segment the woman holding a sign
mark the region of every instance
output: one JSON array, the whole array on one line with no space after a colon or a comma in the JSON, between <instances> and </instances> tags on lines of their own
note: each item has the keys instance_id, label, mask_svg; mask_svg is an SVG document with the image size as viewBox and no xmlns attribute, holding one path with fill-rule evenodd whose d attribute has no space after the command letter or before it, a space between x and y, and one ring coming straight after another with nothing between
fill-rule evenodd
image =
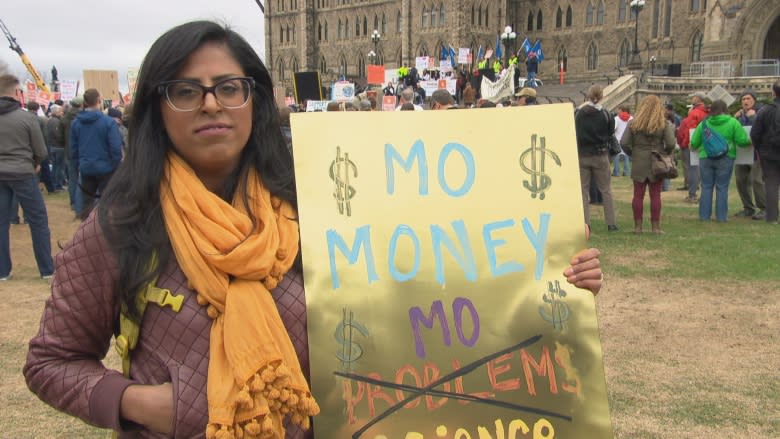
<instances>
[{"instance_id":1,"label":"woman holding a sign","mask_svg":"<svg viewBox=\"0 0 780 439\"><path fill-rule=\"evenodd\" d=\"M184 24L167 32L154 43L142 64L130 124L130 150L95 210L57 258L51 297L46 304L40 330L31 342L24 373L30 388L49 404L93 424L139 437L215 438L262 437L300 439L308 436L309 419L319 410L306 382L309 372L305 301L300 263L295 184L291 156L281 135L269 72L248 43L236 33L218 24L203 21ZM564 274L570 283L597 293L603 284L598 249L587 249L575 255ZM114 333L123 363L124 375L105 367L102 362Z\"/></svg>"}]
</instances>

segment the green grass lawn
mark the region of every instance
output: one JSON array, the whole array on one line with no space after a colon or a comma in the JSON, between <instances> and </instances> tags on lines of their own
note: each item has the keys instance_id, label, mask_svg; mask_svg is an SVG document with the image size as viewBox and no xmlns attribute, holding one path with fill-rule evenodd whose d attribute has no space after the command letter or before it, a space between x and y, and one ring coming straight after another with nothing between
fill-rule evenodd
<instances>
[{"instance_id":1,"label":"green grass lawn","mask_svg":"<svg viewBox=\"0 0 780 439\"><path fill-rule=\"evenodd\" d=\"M631 207L632 181L629 177L613 177L612 182L620 231L608 234L603 219L603 207L590 205L593 231L590 244L603 250L603 263L610 274L630 277L644 275L689 279L714 280L718 279L763 281L780 279L780 226L756 220L732 217L743 208L733 180L729 192L730 217L728 223L703 222L698 219L698 205L683 202L687 192L675 190L682 185L682 177L673 180L669 191L662 193L662 203L661 224L664 234L659 236L649 233L649 194L645 194L644 223L645 234L637 235L633 233L633 219ZM637 264L635 258L626 256L641 251L644 261L656 257L656 262L649 264Z\"/></svg>"}]
</instances>

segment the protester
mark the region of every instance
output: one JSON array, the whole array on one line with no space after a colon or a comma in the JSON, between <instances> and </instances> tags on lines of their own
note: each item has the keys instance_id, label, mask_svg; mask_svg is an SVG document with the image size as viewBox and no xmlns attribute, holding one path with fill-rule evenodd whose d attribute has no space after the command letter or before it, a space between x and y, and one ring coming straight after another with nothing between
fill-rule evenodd
<instances>
[{"instance_id":1,"label":"protester","mask_svg":"<svg viewBox=\"0 0 780 439\"><path fill-rule=\"evenodd\" d=\"M626 104L618 106L618 114L614 117L615 123L615 137L619 143L629 123L633 118L630 112L630 108ZM613 167L612 176L631 176L631 157L626 152L622 150L613 158ZM620 169L622 162L622 174Z\"/></svg>"},{"instance_id":2,"label":"protester","mask_svg":"<svg viewBox=\"0 0 780 439\"><path fill-rule=\"evenodd\" d=\"M101 109L102 101L97 89L87 89L84 94L85 111L78 113L72 125L70 136L71 152L79 170L82 210L76 214L83 219L90 212L95 201L102 193L122 159L122 139L116 122L110 117L102 113Z\"/></svg>"},{"instance_id":3,"label":"protester","mask_svg":"<svg viewBox=\"0 0 780 439\"><path fill-rule=\"evenodd\" d=\"M750 134L752 142L758 152L760 159L760 163L765 180L765 187L766 213L765 220L770 223L778 224L778 193L780 189L780 79L772 85L774 99L771 104L763 106L756 116Z\"/></svg>"},{"instance_id":4,"label":"protester","mask_svg":"<svg viewBox=\"0 0 780 439\"><path fill-rule=\"evenodd\" d=\"M286 144L291 153L292 150L292 143L291 124L290 117L293 110L288 106L284 106L279 109L279 117L280 129Z\"/></svg>"},{"instance_id":5,"label":"protester","mask_svg":"<svg viewBox=\"0 0 780 439\"><path fill-rule=\"evenodd\" d=\"M51 158L51 152L48 144L46 144L47 150L46 158L41 162L38 172L40 181L46 189L48 194L52 194L56 192L52 175ZM35 115L40 130L44 138L44 142L46 142L46 136L48 120L46 117L40 115L40 105L34 101L28 101L26 105L27 111Z\"/></svg>"},{"instance_id":6,"label":"protester","mask_svg":"<svg viewBox=\"0 0 780 439\"><path fill-rule=\"evenodd\" d=\"M699 188L700 171L699 166L691 165L690 154L690 130L695 129L707 116L708 110L705 104L706 96L703 92L697 92L691 95L691 108L687 116L683 119L678 128L676 134L677 141L680 147L685 171L685 186L688 191L688 195L685 199L686 202L693 203L698 203L697 193Z\"/></svg>"},{"instance_id":7,"label":"protester","mask_svg":"<svg viewBox=\"0 0 780 439\"><path fill-rule=\"evenodd\" d=\"M644 197L649 185L652 232L658 234L663 233L660 226L661 210L661 190L662 180L654 176L652 172L653 153L670 154L674 151L676 144L674 126L666 120L661 101L656 95L648 95L641 101L635 118L630 121L621 138L621 148L631 157L633 164L631 175L634 190L632 202L632 208L634 220L634 233L643 233L643 217Z\"/></svg>"},{"instance_id":8,"label":"protester","mask_svg":"<svg viewBox=\"0 0 780 439\"><path fill-rule=\"evenodd\" d=\"M414 111L423 111L423 107L415 103L415 90L410 87L405 87L401 92L398 106L396 107L396 111L400 111L402 106L406 103L410 103L413 105Z\"/></svg>"},{"instance_id":9,"label":"protester","mask_svg":"<svg viewBox=\"0 0 780 439\"><path fill-rule=\"evenodd\" d=\"M33 250L41 279L49 279L54 271L51 253L50 233L46 207L39 188L36 170L48 155L38 117L21 109L21 103L15 99L16 91L20 84L18 78L12 75L0 75L0 212L4 212L0 217L0 281L6 281L11 278L13 265L11 260L9 231L12 209L13 197L17 199L24 212L24 219L30 226Z\"/></svg>"},{"instance_id":10,"label":"protester","mask_svg":"<svg viewBox=\"0 0 780 439\"><path fill-rule=\"evenodd\" d=\"M298 439L305 436L294 424L306 426L319 409L309 393L305 298L300 264L293 161L281 134L269 71L248 43L236 33L212 22L191 22L168 31L153 44L140 69L130 128L130 153L106 189L100 204L57 258L57 270L38 334L31 342L24 373L30 388L47 402L94 425L123 431L122 437L240 437L245 431L255 437ZM126 378L101 364L123 307L138 321L137 296L152 282L184 301L178 311L148 303ZM597 249L577 253L564 273L570 283L597 293L603 283ZM244 358L237 371L227 359Z\"/></svg>"},{"instance_id":11,"label":"protester","mask_svg":"<svg viewBox=\"0 0 780 439\"><path fill-rule=\"evenodd\" d=\"M62 129L61 120L63 113L62 107L55 104L50 107L50 116L46 124L45 138L50 155L50 161L52 165L51 175L53 188L57 192L63 190L67 180L66 164L64 153L64 133Z\"/></svg>"},{"instance_id":12,"label":"protester","mask_svg":"<svg viewBox=\"0 0 780 439\"><path fill-rule=\"evenodd\" d=\"M68 191L69 195L70 207L74 213L78 214L82 210L81 194L79 188L79 177L77 160L72 157L70 135L72 124L78 113L82 111L83 103L83 98L77 97L70 101L70 108L65 112L64 116L60 119L61 129L63 133L65 146L64 147L64 154L67 166Z\"/></svg>"},{"instance_id":13,"label":"protester","mask_svg":"<svg viewBox=\"0 0 780 439\"><path fill-rule=\"evenodd\" d=\"M447 90L443 89L437 89L432 93L431 98L431 110L441 110L458 109L455 105L455 101L451 94Z\"/></svg>"},{"instance_id":14,"label":"protester","mask_svg":"<svg viewBox=\"0 0 780 439\"><path fill-rule=\"evenodd\" d=\"M539 63L537 55L534 51L530 51L527 56L526 62L527 74L527 80L525 85L532 88L536 88L537 86L536 77L538 73L538 67Z\"/></svg>"},{"instance_id":15,"label":"protester","mask_svg":"<svg viewBox=\"0 0 780 439\"><path fill-rule=\"evenodd\" d=\"M618 230L611 185L611 173L608 152L608 143L609 137L614 135L614 120L599 103L603 96L603 89L600 85L596 84L590 87L587 94L588 102L575 114L575 126L579 159L582 196L586 224L590 225L589 199L590 195L591 177L594 176L596 184L602 196L605 219L608 231L612 232Z\"/></svg>"},{"instance_id":16,"label":"protester","mask_svg":"<svg viewBox=\"0 0 780 439\"><path fill-rule=\"evenodd\" d=\"M757 220L765 220L765 214L764 210L766 204L764 179L759 162L758 150L754 150L753 156L754 162L749 164L735 164L735 177L737 190L744 209L733 216L750 218ZM743 92L740 98L741 108L733 116L744 126L752 126L759 109L754 91L748 89Z\"/></svg>"},{"instance_id":17,"label":"protester","mask_svg":"<svg viewBox=\"0 0 780 439\"><path fill-rule=\"evenodd\" d=\"M728 189L736 155L736 146L743 147L750 146L750 140L746 132L737 120L728 113L727 105L721 100L716 100L711 105L709 115L698 127L691 137L690 146L692 150L699 151L702 192L699 202L699 216L701 221L710 221L712 212L713 187L715 188L716 200L715 214L718 222L726 222L728 215ZM703 132L705 128L721 136L728 144L728 151L725 156L717 157L708 157L707 148L702 147L705 141Z\"/></svg>"},{"instance_id":18,"label":"protester","mask_svg":"<svg viewBox=\"0 0 780 439\"><path fill-rule=\"evenodd\" d=\"M465 84L463 92L463 106L466 108L470 108L474 106L476 101L476 89L472 85L470 81Z\"/></svg>"},{"instance_id":19,"label":"protester","mask_svg":"<svg viewBox=\"0 0 780 439\"><path fill-rule=\"evenodd\" d=\"M127 152L128 140L128 131L124 124L123 119L123 115L121 111L117 108L108 108L107 115L113 119L116 123L119 130L121 141L122 139L122 157L126 156Z\"/></svg>"},{"instance_id":20,"label":"protester","mask_svg":"<svg viewBox=\"0 0 780 439\"><path fill-rule=\"evenodd\" d=\"M538 102L536 101L537 93L535 89L528 87L524 87L514 94L517 99L517 106L521 106L538 105Z\"/></svg>"}]
</instances>

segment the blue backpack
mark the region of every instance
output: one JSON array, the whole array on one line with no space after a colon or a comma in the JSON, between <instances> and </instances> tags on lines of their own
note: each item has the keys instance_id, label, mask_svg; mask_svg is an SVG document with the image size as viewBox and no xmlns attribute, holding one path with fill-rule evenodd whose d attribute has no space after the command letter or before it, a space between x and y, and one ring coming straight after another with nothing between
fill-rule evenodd
<instances>
[{"instance_id":1,"label":"blue backpack","mask_svg":"<svg viewBox=\"0 0 780 439\"><path fill-rule=\"evenodd\" d=\"M716 131L707 126L706 119L703 123L703 128L702 133L704 149L708 158L713 159L719 159L726 156L729 149L729 145L725 138Z\"/></svg>"}]
</instances>

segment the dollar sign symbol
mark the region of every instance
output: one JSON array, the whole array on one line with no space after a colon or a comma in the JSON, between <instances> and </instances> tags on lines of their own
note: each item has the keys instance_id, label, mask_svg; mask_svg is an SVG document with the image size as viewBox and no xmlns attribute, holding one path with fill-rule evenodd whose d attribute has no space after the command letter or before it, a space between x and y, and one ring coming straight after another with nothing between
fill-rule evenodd
<instances>
[{"instance_id":1,"label":"dollar sign symbol","mask_svg":"<svg viewBox=\"0 0 780 439\"><path fill-rule=\"evenodd\" d=\"M340 215L346 213L347 216L351 216L351 205L350 201L355 195L356 191L354 187L349 185L350 171L351 167L353 177L357 177L357 168L354 162L349 159L348 153L341 155L340 147L337 147L337 154L335 160L330 164L329 174L334 183L334 189L333 196L336 200Z\"/></svg>"},{"instance_id":2,"label":"dollar sign symbol","mask_svg":"<svg viewBox=\"0 0 780 439\"><path fill-rule=\"evenodd\" d=\"M364 337L368 337L369 333L368 329L362 324L354 319L354 313L344 308L342 320L336 328L334 333L334 337L340 347L335 356L341 361L341 366L342 370L348 371L352 370L353 364L363 356L363 350L361 345L353 340L354 331L356 331Z\"/></svg>"},{"instance_id":3,"label":"dollar sign symbol","mask_svg":"<svg viewBox=\"0 0 780 439\"><path fill-rule=\"evenodd\" d=\"M570 314L570 310L567 304L560 299L566 296L567 293L560 287L560 284L557 280L553 283L548 281L548 290L549 296L546 292L543 296L543 301L549 304L549 312L547 306L539 306L539 313L544 320L551 323L556 330L562 330Z\"/></svg>"},{"instance_id":4,"label":"dollar sign symbol","mask_svg":"<svg viewBox=\"0 0 780 439\"><path fill-rule=\"evenodd\" d=\"M552 181L549 175L545 174L545 162L546 156L548 153L558 166L562 165L556 153L546 148L546 140L544 136L540 138L540 145L537 149L537 134L531 135L531 147L524 151L520 156L519 163L521 167L526 173L530 174L531 181L525 180L523 183L524 187L530 191L533 199L538 195L540 200L545 199L545 192L551 185ZM530 167L526 165L526 159L530 153Z\"/></svg>"}]
</instances>

